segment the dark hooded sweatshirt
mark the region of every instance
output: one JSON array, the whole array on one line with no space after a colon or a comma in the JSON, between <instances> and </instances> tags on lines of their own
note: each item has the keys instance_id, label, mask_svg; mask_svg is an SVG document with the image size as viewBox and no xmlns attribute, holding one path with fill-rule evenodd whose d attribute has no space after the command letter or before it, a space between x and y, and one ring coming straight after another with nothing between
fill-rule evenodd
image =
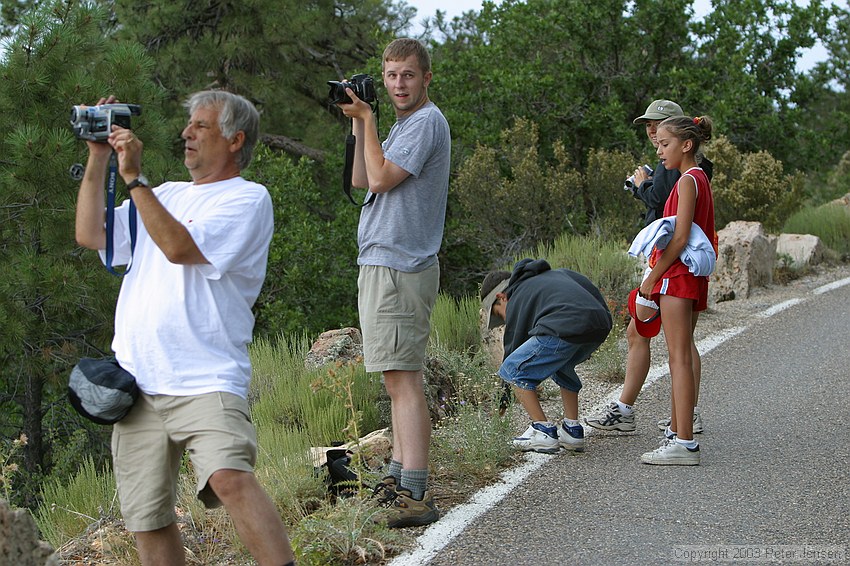
<instances>
[{"instance_id":1,"label":"dark hooded sweatshirt","mask_svg":"<svg viewBox=\"0 0 850 566\"><path fill-rule=\"evenodd\" d=\"M599 291L585 276L567 269L552 270L550 265L544 260L523 259L516 264L505 292L508 298L504 339L505 358L532 336L556 336L568 342L579 344L604 342L612 327L612 319L605 300Z\"/></svg>"}]
</instances>

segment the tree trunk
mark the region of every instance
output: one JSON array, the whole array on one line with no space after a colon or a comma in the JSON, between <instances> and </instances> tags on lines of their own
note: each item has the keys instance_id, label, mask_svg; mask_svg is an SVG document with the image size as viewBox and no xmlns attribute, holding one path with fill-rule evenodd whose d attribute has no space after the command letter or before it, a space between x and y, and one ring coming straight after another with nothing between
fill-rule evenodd
<instances>
[{"instance_id":1,"label":"tree trunk","mask_svg":"<svg viewBox=\"0 0 850 566\"><path fill-rule=\"evenodd\" d=\"M43 417L43 409L42 405L45 380L39 376L31 376L26 381L26 386L24 402L24 417L23 428L28 440L24 451L24 466L26 471L30 473L39 473L43 470L44 456L42 423Z\"/></svg>"}]
</instances>

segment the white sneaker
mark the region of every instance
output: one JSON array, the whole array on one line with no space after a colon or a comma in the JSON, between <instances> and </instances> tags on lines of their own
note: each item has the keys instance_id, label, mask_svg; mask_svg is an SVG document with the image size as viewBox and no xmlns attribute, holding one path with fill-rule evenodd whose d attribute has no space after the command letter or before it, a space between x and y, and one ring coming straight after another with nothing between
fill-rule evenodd
<instances>
[{"instance_id":1,"label":"white sneaker","mask_svg":"<svg viewBox=\"0 0 850 566\"><path fill-rule=\"evenodd\" d=\"M560 445L567 450L578 452L584 451L585 445L584 428L580 425L570 427L562 421L560 426L558 428L558 437Z\"/></svg>"},{"instance_id":2,"label":"white sneaker","mask_svg":"<svg viewBox=\"0 0 850 566\"><path fill-rule=\"evenodd\" d=\"M644 453L641 457L642 463L657 465L698 465L700 461L699 445L692 449L687 447L673 439L667 439L665 438L655 450Z\"/></svg>"},{"instance_id":3,"label":"white sneaker","mask_svg":"<svg viewBox=\"0 0 850 566\"><path fill-rule=\"evenodd\" d=\"M693 433L698 434L703 433L703 421L699 412L694 412L693 417ZM660 419L657 423L657 425L660 430L665 430L669 426L671 422L671 417L666 417L668 418Z\"/></svg>"},{"instance_id":4,"label":"white sneaker","mask_svg":"<svg viewBox=\"0 0 850 566\"><path fill-rule=\"evenodd\" d=\"M548 426L538 423L532 423L522 435L518 436L513 439L513 445L518 449L524 451L532 451L541 453L552 454L558 452L560 447L557 426Z\"/></svg>"}]
</instances>

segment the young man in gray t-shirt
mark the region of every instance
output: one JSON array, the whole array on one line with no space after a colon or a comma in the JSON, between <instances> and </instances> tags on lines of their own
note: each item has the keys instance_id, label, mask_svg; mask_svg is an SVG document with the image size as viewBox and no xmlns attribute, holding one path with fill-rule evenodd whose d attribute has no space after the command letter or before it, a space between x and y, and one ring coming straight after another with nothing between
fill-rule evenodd
<instances>
[{"instance_id":1,"label":"young man in gray t-shirt","mask_svg":"<svg viewBox=\"0 0 850 566\"><path fill-rule=\"evenodd\" d=\"M356 139L352 186L368 188L374 202L362 208L358 232L359 295L358 302L366 371L381 372L392 404L393 457L388 474L377 488L387 511L379 515L390 527L426 525L440 517L427 484L431 422L423 387L423 369L430 328L430 316L439 288L439 265L437 256L443 236L449 177L451 145L449 126L439 109L429 100L427 89L432 77L429 53L419 41L399 38L389 44L382 55L383 82L398 119L381 145L370 106L357 98L351 89L346 90L353 103L338 105L352 120Z\"/></svg>"}]
</instances>

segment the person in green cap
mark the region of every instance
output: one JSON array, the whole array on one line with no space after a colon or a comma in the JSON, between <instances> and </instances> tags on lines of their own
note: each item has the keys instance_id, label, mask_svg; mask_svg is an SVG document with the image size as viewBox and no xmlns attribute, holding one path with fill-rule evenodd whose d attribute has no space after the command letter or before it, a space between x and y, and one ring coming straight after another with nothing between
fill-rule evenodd
<instances>
[{"instance_id":1,"label":"person in green cap","mask_svg":"<svg viewBox=\"0 0 850 566\"><path fill-rule=\"evenodd\" d=\"M642 336L636 329L634 320L630 319L627 330L628 352L624 385L618 400L612 402L598 414L585 420L586 424L594 428L607 431L632 432L636 430L634 410L633 406L647 377L650 366L650 337ZM663 217L663 208L681 174L677 169L667 170L660 161L650 172L643 167L636 168L630 188L632 195L646 204L645 226ZM657 133L659 124L666 118L684 116L681 106L672 100L660 99L650 103L643 115L633 119L633 125L644 125L648 138L654 149L658 148ZM700 356L694 344L692 351L695 391L698 398L701 369ZM705 172L710 181L712 177L713 163L700 153L697 157L698 164ZM698 407L695 402L693 433L703 433L703 423ZM670 423L670 417L658 420L658 428L665 430Z\"/></svg>"}]
</instances>

